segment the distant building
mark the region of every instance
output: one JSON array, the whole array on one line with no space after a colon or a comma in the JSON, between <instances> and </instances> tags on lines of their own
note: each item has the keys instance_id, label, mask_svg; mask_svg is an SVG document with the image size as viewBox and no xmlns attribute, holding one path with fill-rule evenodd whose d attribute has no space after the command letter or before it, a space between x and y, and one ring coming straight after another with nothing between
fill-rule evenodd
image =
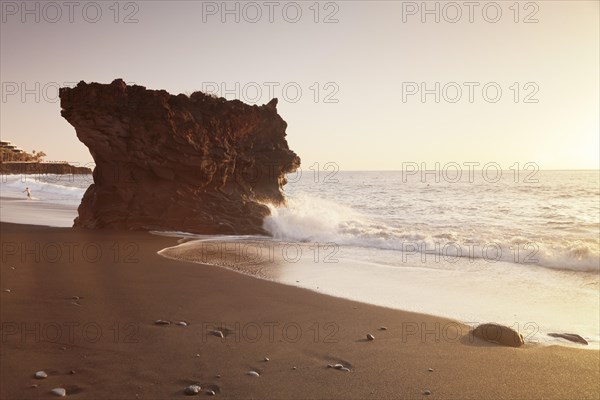
<instances>
[{"instance_id":1,"label":"distant building","mask_svg":"<svg viewBox=\"0 0 600 400\"><path fill-rule=\"evenodd\" d=\"M13 145L12 145L10 141L0 141L0 162L20 162L29 161L34 157L32 155Z\"/></svg>"}]
</instances>

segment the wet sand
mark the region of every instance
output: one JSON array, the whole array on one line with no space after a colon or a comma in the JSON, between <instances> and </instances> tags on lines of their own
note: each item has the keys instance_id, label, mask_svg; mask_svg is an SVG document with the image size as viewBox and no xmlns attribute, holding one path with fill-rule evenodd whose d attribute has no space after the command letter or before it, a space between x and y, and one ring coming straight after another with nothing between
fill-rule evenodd
<instances>
[{"instance_id":1,"label":"wet sand","mask_svg":"<svg viewBox=\"0 0 600 400\"><path fill-rule=\"evenodd\" d=\"M358 399L401 398L451 398L562 399L599 397L600 352L559 346L500 347L471 338L468 327L446 319L362 304L246 276L222 268L172 260L160 256L155 252L176 244L177 239L136 232L91 231L68 228L52 228L2 223L2 261L0 271L2 342L0 353L0 398L5 399L50 398L51 388L64 387L68 397L96 399L156 399L184 397L183 388L196 382L221 398L266 398L287 399L324 398ZM188 322L187 326L153 324L157 319ZM326 367L337 362L349 367L350 373ZM37 380L32 375L41 369L48 373L48 379ZM215 328L224 332L224 339L211 334ZM260 373L259 378L246 375L250 369ZM374 341L365 340L367 332L376 336Z\"/></svg>"},{"instance_id":2,"label":"wet sand","mask_svg":"<svg viewBox=\"0 0 600 400\"><path fill-rule=\"evenodd\" d=\"M3 222L16 223L21 224L21 223L52 226L57 227L71 227L74 219L77 215L77 205L58 204L37 200L39 199L28 200L25 198L20 198L0 196L0 212Z\"/></svg>"}]
</instances>

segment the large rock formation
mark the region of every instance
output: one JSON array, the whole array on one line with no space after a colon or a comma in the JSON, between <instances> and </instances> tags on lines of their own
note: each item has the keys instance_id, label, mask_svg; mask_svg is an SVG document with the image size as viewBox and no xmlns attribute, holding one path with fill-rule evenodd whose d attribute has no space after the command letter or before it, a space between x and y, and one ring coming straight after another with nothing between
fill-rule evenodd
<instances>
[{"instance_id":1,"label":"large rock formation","mask_svg":"<svg viewBox=\"0 0 600 400\"><path fill-rule=\"evenodd\" d=\"M60 89L62 116L74 126L78 137L89 149L95 161L94 182L87 190L79 207L75 227L153 230L172 230L211 234L242 234L263 233L262 220L269 212L266 202L279 204L285 201L281 189L286 182L285 174L296 170L300 163L299 157L289 149L285 137L287 124L276 112L277 99L262 106L249 106L237 100L229 101L198 92L189 95L171 95L163 90L148 90L140 85L129 86L119 79L109 85L80 82L76 87Z\"/></svg>"}]
</instances>

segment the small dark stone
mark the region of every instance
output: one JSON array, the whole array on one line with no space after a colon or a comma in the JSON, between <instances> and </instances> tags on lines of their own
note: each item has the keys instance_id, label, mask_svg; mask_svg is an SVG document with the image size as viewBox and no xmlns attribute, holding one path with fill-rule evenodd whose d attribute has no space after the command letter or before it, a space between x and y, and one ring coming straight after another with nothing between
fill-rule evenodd
<instances>
[{"instance_id":1,"label":"small dark stone","mask_svg":"<svg viewBox=\"0 0 600 400\"><path fill-rule=\"evenodd\" d=\"M570 333L548 333L548 337L549 336L557 338L562 338L569 341L576 343L587 345L589 345L588 344L587 340L580 336L581 335Z\"/></svg>"}]
</instances>

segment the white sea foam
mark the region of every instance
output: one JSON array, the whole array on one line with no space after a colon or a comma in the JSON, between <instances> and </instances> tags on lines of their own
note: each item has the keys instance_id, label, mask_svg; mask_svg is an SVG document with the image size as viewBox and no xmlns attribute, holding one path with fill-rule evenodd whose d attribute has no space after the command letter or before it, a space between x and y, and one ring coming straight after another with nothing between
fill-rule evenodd
<instances>
[{"instance_id":1,"label":"white sea foam","mask_svg":"<svg viewBox=\"0 0 600 400\"><path fill-rule=\"evenodd\" d=\"M0 178L0 193L2 197L6 197L26 199L25 188L29 188L31 192L33 200L56 204L71 205L78 206L87 188L93 181L90 175L63 175L46 174L42 175L2 175Z\"/></svg>"},{"instance_id":2,"label":"white sea foam","mask_svg":"<svg viewBox=\"0 0 600 400\"><path fill-rule=\"evenodd\" d=\"M491 263L499 261L512 262L524 265L533 265L561 269L598 272L600 265L598 237L587 237L577 238L572 235L561 235L553 237L547 235L531 234L527 237L511 226L477 230L471 229L461 231L459 226L439 226L432 222L422 225L417 229L392 224L382 219L372 218L344 205L325 199L304 194L299 194L289 200L287 206L279 208L269 205L272 214L265 219L264 226L275 239L296 242L328 242L340 245L400 251L406 253L405 259L429 258L434 260L436 255L448 260L458 257L483 259ZM403 258L392 254L391 258Z\"/></svg>"}]
</instances>

